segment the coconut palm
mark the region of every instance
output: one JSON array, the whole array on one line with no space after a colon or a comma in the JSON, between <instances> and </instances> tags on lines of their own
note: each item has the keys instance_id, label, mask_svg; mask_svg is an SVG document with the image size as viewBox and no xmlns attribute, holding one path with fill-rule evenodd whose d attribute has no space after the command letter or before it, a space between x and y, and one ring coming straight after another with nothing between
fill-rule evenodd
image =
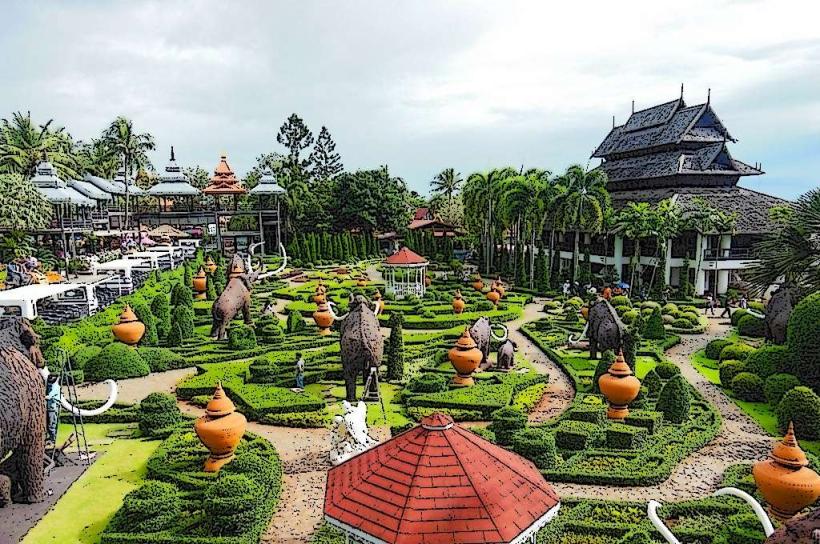
<instances>
[{"instance_id":1,"label":"coconut palm","mask_svg":"<svg viewBox=\"0 0 820 544\"><path fill-rule=\"evenodd\" d=\"M479 233L479 237L484 252L485 274L489 275L492 264L496 233L499 231L498 219L495 213L500 195L500 185L503 180L516 174L515 170L508 168L494 169L487 172L477 172L470 175L467 180L463 192L465 211L465 222L469 230Z\"/></svg>"},{"instance_id":2,"label":"coconut palm","mask_svg":"<svg viewBox=\"0 0 820 544\"><path fill-rule=\"evenodd\" d=\"M153 137L148 133L138 133L134 131L133 124L130 119L120 116L115 119L104 133L103 138L108 146L122 159L125 173L125 228L128 229L130 224L129 209L129 186L131 175L135 167L139 169L150 166L150 162L147 157L147 152L155 148Z\"/></svg>"},{"instance_id":3,"label":"coconut palm","mask_svg":"<svg viewBox=\"0 0 820 544\"><path fill-rule=\"evenodd\" d=\"M448 168L437 174L431 183L433 193L444 195L447 199L448 203L452 203L453 196L459 191L463 183L463 179L461 173L457 172L452 168Z\"/></svg>"},{"instance_id":4,"label":"coconut palm","mask_svg":"<svg viewBox=\"0 0 820 544\"><path fill-rule=\"evenodd\" d=\"M681 210L672 199L666 199L658 203L653 211L652 226L656 241L656 251L652 274L648 290L651 292L653 287L657 271L660 255L666 256L669 242L679 235L681 226Z\"/></svg>"},{"instance_id":5,"label":"coconut palm","mask_svg":"<svg viewBox=\"0 0 820 544\"><path fill-rule=\"evenodd\" d=\"M559 179L559 183L566 188L565 192L556 198L556 213L558 217L558 224L564 229L571 228L575 233L573 253L572 272L572 280L576 281L578 270L579 248L581 232L585 231L592 234L596 234L601 231L606 208L611 206L609 194L606 189L607 178L605 173L600 169L588 170L579 165L571 165Z\"/></svg>"},{"instance_id":6,"label":"coconut palm","mask_svg":"<svg viewBox=\"0 0 820 544\"><path fill-rule=\"evenodd\" d=\"M79 168L73 152L73 143L70 135L62 128L53 127L53 120L49 120L45 124L37 125L32 121L30 113L15 112L10 119L3 119L0 128L0 173L16 173L26 177L33 177L37 165L43 158L45 154L50 162L54 165L61 177L68 178L77 178Z\"/></svg>"},{"instance_id":7,"label":"coconut palm","mask_svg":"<svg viewBox=\"0 0 820 544\"><path fill-rule=\"evenodd\" d=\"M649 237L653 234L654 220L654 215L651 206L646 202L629 202L617 215L615 219L615 231L625 237L633 241L634 247L634 252L631 264L631 270L630 285L634 291L637 286L635 282L636 272L640 280L640 272L642 268L640 262L641 255L640 250L642 239Z\"/></svg>"},{"instance_id":8,"label":"coconut palm","mask_svg":"<svg viewBox=\"0 0 820 544\"><path fill-rule=\"evenodd\" d=\"M108 144L106 140L100 138L93 139L89 142L79 142L75 149L75 153L81 170L90 174L107 179L113 179L116 175L119 164L119 158L116 152Z\"/></svg>"}]
</instances>

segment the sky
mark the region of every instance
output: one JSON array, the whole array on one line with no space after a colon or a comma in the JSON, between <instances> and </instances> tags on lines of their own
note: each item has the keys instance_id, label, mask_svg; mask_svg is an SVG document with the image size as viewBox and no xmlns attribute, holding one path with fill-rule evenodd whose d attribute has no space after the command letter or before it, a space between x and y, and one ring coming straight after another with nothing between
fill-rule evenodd
<instances>
[{"instance_id":1,"label":"sky","mask_svg":"<svg viewBox=\"0 0 820 544\"><path fill-rule=\"evenodd\" d=\"M11 2L4 4L0 51L0 117L28 109L37 123L52 119L78 139L95 138L117 114L132 118L137 130L151 132L157 144L152 163L162 169L173 144L179 164L213 169L222 152L240 176L253 166L260 153L283 150L276 140L277 129L293 111L302 117L315 134L327 125L348 171L386 165L413 189L426 195L431 178L450 166L463 174L503 166L544 168L556 173L575 163L597 165L588 158L612 126L612 115L619 125L627 120L633 99L637 110L678 97L682 83L687 104L703 103L710 88L712 105L737 142L729 148L734 157L750 164L760 161L767 175L741 180L744 186L790 199L820 184L820 3L815 1L691 0L683 4L664 1L588 2L419 0L415 1L133 1L124 2Z\"/></svg>"}]
</instances>

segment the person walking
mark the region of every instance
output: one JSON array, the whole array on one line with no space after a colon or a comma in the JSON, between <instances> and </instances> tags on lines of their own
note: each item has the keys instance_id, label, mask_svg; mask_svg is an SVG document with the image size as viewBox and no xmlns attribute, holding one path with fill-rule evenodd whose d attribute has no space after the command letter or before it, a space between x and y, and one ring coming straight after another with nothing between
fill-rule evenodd
<instances>
[{"instance_id":1,"label":"person walking","mask_svg":"<svg viewBox=\"0 0 820 544\"><path fill-rule=\"evenodd\" d=\"M59 415L61 400L61 390L59 382L59 375L55 374L50 374L46 379L46 396L45 400L46 404L47 420L47 436L46 443L54 446L56 443Z\"/></svg>"},{"instance_id":2,"label":"person walking","mask_svg":"<svg viewBox=\"0 0 820 544\"><path fill-rule=\"evenodd\" d=\"M730 300L729 299L728 294L724 294L721 298L721 302L723 309L720 315L721 319L725 317L731 318Z\"/></svg>"},{"instance_id":3,"label":"person walking","mask_svg":"<svg viewBox=\"0 0 820 544\"><path fill-rule=\"evenodd\" d=\"M710 312L712 316L715 316L715 307L716 303L714 297L709 293L706 297L705 316Z\"/></svg>"},{"instance_id":4,"label":"person walking","mask_svg":"<svg viewBox=\"0 0 820 544\"><path fill-rule=\"evenodd\" d=\"M742 309L746 310L748 307L748 302L745 293L742 293L740 297L739 306Z\"/></svg>"},{"instance_id":5,"label":"person walking","mask_svg":"<svg viewBox=\"0 0 820 544\"><path fill-rule=\"evenodd\" d=\"M296 370L296 386L300 391L304 391L304 369L305 363L301 352L297 353Z\"/></svg>"}]
</instances>

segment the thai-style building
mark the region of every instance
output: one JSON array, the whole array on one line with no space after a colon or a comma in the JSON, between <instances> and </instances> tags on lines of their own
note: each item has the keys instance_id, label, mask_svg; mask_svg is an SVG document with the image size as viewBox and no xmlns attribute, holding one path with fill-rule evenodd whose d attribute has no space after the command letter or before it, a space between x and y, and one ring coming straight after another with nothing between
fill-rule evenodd
<instances>
[{"instance_id":1,"label":"thai-style building","mask_svg":"<svg viewBox=\"0 0 820 544\"><path fill-rule=\"evenodd\" d=\"M667 244L665 257L659 254L654 240L641 240L641 263L645 270L663 264L663 281L674 287L681 285L686 262L689 266L688 275L697 293L724 293L732 285L742 285L742 273L755 259L753 246L771 227L769 211L772 207L786 205L788 201L740 186L741 177L763 175L760 165L753 166L733 158L728 145L736 141L713 109L709 99L704 103L687 107L682 96L674 100L632 113L624 125L614 126L591 156L602 160L599 167L608 175L608 188L616 211L633 202L647 202L654 205L666 199L673 201L685 215L703 203L727 213L738 213L733 232L685 232ZM586 235L593 273L611 265L622 280L628 281L634 242L617 235L593 237ZM572 259L572 234L568 234L562 242L562 259Z\"/></svg>"}]
</instances>

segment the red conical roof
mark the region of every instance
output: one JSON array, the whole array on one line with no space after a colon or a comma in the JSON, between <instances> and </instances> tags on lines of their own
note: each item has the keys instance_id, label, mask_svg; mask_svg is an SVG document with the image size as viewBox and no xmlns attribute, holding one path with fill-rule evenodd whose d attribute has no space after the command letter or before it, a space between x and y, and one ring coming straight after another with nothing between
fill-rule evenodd
<instances>
[{"instance_id":1,"label":"red conical roof","mask_svg":"<svg viewBox=\"0 0 820 544\"><path fill-rule=\"evenodd\" d=\"M211 179L209 184L203 191L203 193L212 195L229 194L243 194L248 191L242 186L227 162L226 155L222 155L219 162L215 168L214 175Z\"/></svg>"},{"instance_id":2,"label":"red conical roof","mask_svg":"<svg viewBox=\"0 0 820 544\"><path fill-rule=\"evenodd\" d=\"M406 247L402 247L401 249L384 260L384 264L391 265L404 265L425 264L429 262L426 259Z\"/></svg>"},{"instance_id":3,"label":"red conical roof","mask_svg":"<svg viewBox=\"0 0 820 544\"><path fill-rule=\"evenodd\" d=\"M464 542L477 543L509 543L524 535L533 534L558 512L559 498L532 463L454 424L450 415L434 414L423 419L420 425L329 470L324 510L327 521L368 541L395 544L415 544Z\"/></svg>"}]
</instances>

